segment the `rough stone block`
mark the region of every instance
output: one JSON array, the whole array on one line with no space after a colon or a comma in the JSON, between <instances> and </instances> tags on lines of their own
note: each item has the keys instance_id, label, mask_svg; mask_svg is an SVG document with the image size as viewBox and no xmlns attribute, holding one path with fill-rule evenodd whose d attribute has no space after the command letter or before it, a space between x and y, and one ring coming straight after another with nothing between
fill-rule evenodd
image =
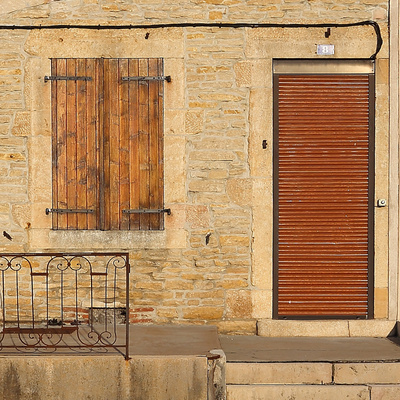
<instances>
[{"instance_id":1,"label":"rough stone block","mask_svg":"<svg viewBox=\"0 0 400 400\"><path fill-rule=\"evenodd\" d=\"M185 132L189 134L194 134L199 133L203 130L204 116L204 112L202 111L187 111L185 117Z\"/></svg>"},{"instance_id":2,"label":"rough stone block","mask_svg":"<svg viewBox=\"0 0 400 400\"><path fill-rule=\"evenodd\" d=\"M251 317L252 313L251 291L247 290L227 290L226 295L226 318L246 318Z\"/></svg>"},{"instance_id":3,"label":"rough stone block","mask_svg":"<svg viewBox=\"0 0 400 400\"><path fill-rule=\"evenodd\" d=\"M197 180L195 181L191 181L189 184L189 191L194 192L222 192L224 188L224 183L222 182L215 181L201 180Z\"/></svg>"},{"instance_id":4,"label":"rough stone block","mask_svg":"<svg viewBox=\"0 0 400 400\"><path fill-rule=\"evenodd\" d=\"M26 204L22 204L24 205L12 205L12 214L14 222L18 224L20 227L25 228L29 228L30 226L30 207Z\"/></svg>"},{"instance_id":5,"label":"rough stone block","mask_svg":"<svg viewBox=\"0 0 400 400\"><path fill-rule=\"evenodd\" d=\"M164 61L165 74L171 76L171 82L164 86L165 94L165 107L172 109L181 109L184 107L185 91L185 68L183 60L180 58L176 58L172 59L167 56ZM161 38L158 40L162 40Z\"/></svg>"},{"instance_id":6,"label":"rough stone block","mask_svg":"<svg viewBox=\"0 0 400 400\"><path fill-rule=\"evenodd\" d=\"M391 335L394 333L396 325L396 321L384 320L349 320L349 332L351 337L386 337Z\"/></svg>"},{"instance_id":7,"label":"rough stone block","mask_svg":"<svg viewBox=\"0 0 400 400\"><path fill-rule=\"evenodd\" d=\"M11 13L18 10L23 9L26 5L26 4L25 0L3 0L2 5L1 14ZM31 7L35 7L35 6L43 4L45 2L42 0L30 0L29 5Z\"/></svg>"},{"instance_id":8,"label":"rough stone block","mask_svg":"<svg viewBox=\"0 0 400 400\"><path fill-rule=\"evenodd\" d=\"M381 84L388 85L389 81L389 59L385 58L379 58L378 60L377 58L376 75L376 80L378 85Z\"/></svg>"},{"instance_id":9,"label":"rough stone block","mask_svg":"<svg viewBox=\"0 0 400 400\"><path fill-rule=\"evenodd\" d=\"M165 179L165 201L168 203L180 203L186 200L185 186L186 176L184 169L186 160L185 157L185 149L186 141L184 137L178 136L168 136L164 138L165 144L165 169L164 173Z\"/></svg>"},{"instance_id":10,"label":"rough stone block","mask_svg":"<svg viewBox=\"0 0 400 400\"><path fill-rule=\"evenodd\" d=\"M183 316L185 319L196 320L217 320L222 318L224 311L222 307L200 306L202 307L186 307L182 309Z\"/></svg>"},{"instance_id":11,"label":"rough stone block","mask_svg":"<svg viewBox=\"0 0 400 400\"><path fill-rule=\"evenodd\" d=\"M388 314L388 288L375 288L374 303L375 301L374 310L374 314L375 318L387 318Z\"/></svg>"},{"instance_id":12,"label":"rough stone block","mask_svg":"<svg viewBox=\"0 0 400 400\"><path fill-rule=\"evenodd\" d=\"M11 153L7 152L5 153L0 153L0 161L8 161L19 162L24 161L26 160L26 156L22 153L14 152Z\"/></svg>"},{"instance_id":13,"label":"rough stone block","mask_svg":"<svg viewBox=\"0 0 400 400\"><path fill-rule=\"evenodd\" d=\"M216 282L215 286L219 288L230 289L237 289L244 288L248 286L247 280L245 279L232 279L224 278L224 279L218 282Z\"/></svg>"},{"instance_id":14,"label":"rough stone block","mask_svg":"<svg viewBox=\"0 0 400 400\"><path fill-rule=\"evenodd\" d=\"M193 290L194 287L193 282L176 279L170 279L166 281L164 286L165 290Z\"/></svg>"},{"instance_id":15,"label":"rough stone block","mask_svg":"<svg viewBox=\"0 0 400 400\"><path fill-rule=\"evenodd\" d=\"M371 386L371 400L398 400L400 397L400 385L381 385L377 386Z\"/></svg>"},{"instance_id":16,"label":"rough stone block","mask_svg":"<svg viewBox=\"0 0 400 400\"><path fill-rule=\"evenodd\" d=\"M229 197L232 202L241 206L246 206L251 205L252 199L252 180L247 178L241 179L233 178L235 179L228 179L227 181L226 190Z\"/></svg>"},{"instance_id":17,"label":"rough stone block","mask_svg":"<svg viewBox=\"0 0 400 400\"><path fill-rule=\"evenodd\" d=\"M272 318L272 290L255 290L253 289L251 293L252 301L252 317L260 319L265 318Z\"/></svg>"},{"instance_id":18,"label":"rough stone block","mask_svg":"<svg viewBox=\"0 0 400 400\"><path fill-rule=\"evenodd\" d=\"M387 19L388 12L386 9L382 8L375 8L373 12L373 16L374 20L378 20L383 21Z\"/></svg>"},{"instance_id":19,"label":"rough stone block","mask_svg":"<svg viewBox=\"0 0 400 400\"><path fill-rule=\"evenodd\" d=\"M165 136L172 135L180 135L185 133L184 129L185 113L183 110L165 109L164 116L164 132Z\"/></svg>"},{"instance_id":20,"label":"rough stone block","mask_svg":"<svg viewBox=\"0 0 400 400\"><path fill-rule=\"evenodd\" d=\"M182 41L183 30L179 28L166 28L162 30L149 30L150 36L145 40L145 33L141 30L125 30L116 34L114 30L104 31L98 31L94 30L86 31L72 30L54 31L31 31L25 45L25 51L32 55L38 55L49 58L54 57L116 57L130 57L135 58L140 54L140 58L152 57L179 58L183 56L183 39ZM117 40L116 36L121 38Z\"/></svg>"},{"instance_id":21,"label":"rough stone block","mask_svg":"<svg viewBox=\"0 0 400 400\"><path fill-rule=\"evenodd\" d=\"M188 236L187 232L183 229L171 229L167 232L166 237L166 244L163 246L172 249L179 249L186 248L187 246L187 236ZM153 246L157 248L156 240L153 239L152 242L153 242ZM158 248L161 247L159 243Z\"/></svg>"},{"instance_id":22,"label":"rough stone block","mask_svg":"<svg viewBox=\"0 0 400 400\"><path fill-rule=\"evenodd\" d=\"M210 227L210 215L208 206L196 205L186 205L186 219L192 229L205 228Z\"/></svg>"},{"instance_id":23,"label":"rough stone block","mask_svg":"<svg viewBox=\"0 0 400 400\"><path fill-rule=\"evenodd\" d=\"M212 20L219 20L223 18L224 13L221 11L210 11L209 14L209 19Z\"/></svg>"},{"instance_id":24,"label":"rough stone block","mask_svg":"<svg viewBox=\"0 0 400 400\"><path fill-rule=\"evenodd\" d=\"M250 242L250 241L249 237L245 236L233 235L220 235L220 242L221 246L249 246Z\"/></svg>"},{"instance_id":25,"label":"rough stone block","mask_svg":"<svg viewBox=\"0 0 400 400\"><path fill-rule=\"evenodd\" d=\"M205 161L232 161L236 158L234 152L225 150L216 150L212 151L208 150L209 151L194 151L190 153L190 160Z\"/></svg>"},{"instance_id":26,"label":"rough stone block","mask_svg":"<svg viewBox=\"0 0 400 400\"><path fill-rule=\"evenodd\" d=\"M250 122L249 161L252 176L263 177L272 177L272 125L272 98L270 89L252 89L250 93L250 106L251 110L250 117ZM263 149L262 144L263 140L266 140L267 144L267 149ZM263 104L263 107L258 107L259 104Z\"/></svg>"},{"instance_id":27,"label":"rough stone block","mask_svg":"<svg viewBox=\"0 0 400 400\"><path fill-rule=\"evenodd\" d=\"M311 336L332 337L349 336L348 322L344 320L325 320L317 321L275 320L260 320L258 323L258 332L259 336L272 337L280 337L278 336L287 337L306 337Z\"/></svg>"},{"instance_id":28,"label":"rough stone block","mask_svg":"<svg viewBox=\"0 0 400 400\"><path fill-rule=\"evenodd\" d=\"M242 335L256 335L256 320L236 320L234 321L216 321L215 324L218 328L219 333L223 334Z\"/></svg>"},{"instance_id":29,"label":"rough stone block","mask_svg":"<svg viewBox=\"0 0 400 400\"><path fill-rule=\"evenodd\" d=\"M334 378L334 383L339 384L400 384L400 363L347 363L345 364L335 364L333 376Z\"/></svg>"},{"instance_id":30,"label":"rough stone block","mask_svg":"<svg viewBox=\"0 0 400 400\"><path fill-rule=\"evenodd\" d=\"M273 211L272 206L272 181L268 179L253 179L253 197L252 201L253 205L252 235L253 237L252 250L252 273L251 277L253 285L260 289L272 289L272 222L273 220L272 215Z\"/></svg>"},{"instance_id":31,"label":"rough stone block","mask_svg":"<svg viewBox=\"0 0 400 400\"><path fill-rule=\"evenodd\" d=\"M235 74L236 78L236 84L240 87L246 86L250 86L252 80L252 76L251 71L252 73L251 63L248 61L241 61L237 63L236 63L234 67Z\"/></svg>"},{"instance_id":32,"label":"rough stone block","mask_svg":"<svg viewBox=\"0 0 400 400\"><path fill-rule=\"evenodd\" d=\"M166 209L167 208L171 208L171 215L168 215L165 219L165 228L168 229L181 229L184 227L186 216L185 209L186 209L185 205L179 204L168 204L169 203L165 204Z\"/></svg>"},{"instance_id":33,"label":"rough stone block","mask_svg":"<svg viewBox=\"0 0 400 400\"><path fill-rule=\"evenodd\" d=\"M12 134L15 136L29 136L31 132L31 128L30 113L28 112L16 112L14 123L12 129Z\"/></svg>"}]
</instances>

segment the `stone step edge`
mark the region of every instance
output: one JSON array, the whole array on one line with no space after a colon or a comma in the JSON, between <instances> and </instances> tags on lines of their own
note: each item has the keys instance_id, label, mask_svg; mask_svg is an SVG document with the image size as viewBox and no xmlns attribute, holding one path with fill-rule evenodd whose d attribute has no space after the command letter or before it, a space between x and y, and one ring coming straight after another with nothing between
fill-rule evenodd
<instances>
[{"instance_id":1,"label":"stone step edge","mask_svg":"<svg viewBox=\"0 0 400 400\"><path fill-rule=\"evenodd\" d=\"M227 385L227 400L240 400L252 398L256 399L266 398L270 399L281 398L296 398L296 400L335 400L345 398L363 400L398 400L400 397L400 385L254 385L250 386L242 385Z\"/></svg>"},{"instance_id":2,"label":"stone step edge","mask_svg":"<svg viewBox=\"0 0 400 400\"><path fill-rule=\"evenodd\" d=\"M308 363L231 363L226 363L226 384L243 385L288 385L292 384L299 385L372 385L376 384L381 385L400 385L400 362L374 362L370 363L360 362L356 363L352 362L346 363L326 363L320 362Z\"/></svg>"},{"instance_id":3,"label":"stone step edge","mask_svg":"<svg viewBox=\"0 0 400 400\"><path fill-rule=\"evenodd\" d=\"M397 333L400 329L396 320L281 320L263 319L257 321L257 335L265 337L384 337L397 335Z\"/></svg>"}]
</instances>

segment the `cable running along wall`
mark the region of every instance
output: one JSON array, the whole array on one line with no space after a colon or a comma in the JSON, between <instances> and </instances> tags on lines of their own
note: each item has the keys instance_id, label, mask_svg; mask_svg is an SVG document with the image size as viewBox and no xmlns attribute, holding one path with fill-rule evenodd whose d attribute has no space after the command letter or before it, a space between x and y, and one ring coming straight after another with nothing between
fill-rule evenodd
<instances>
[{"instance_id":1,"label":"cable running along wall","mask_svg":"<svg viewBox=\"0 0 400 400\"><path fill-rule=\"evenodd\" d=\"M334 28L364 26L373 26L376 36L376 47L375 51L370 57L370 59L375 59L381 48L383 43L383 41L379 25L376 21L363 21L351 23L340 23L296 24L256 23L171 23L149 24L125 25L71 25L65 24L43 25L0 25L0 30L29 30L62 29L82 29L105 30L150 29L175 28L195 27L216 28L297 28Z\"/></svg>"}]
</instances>

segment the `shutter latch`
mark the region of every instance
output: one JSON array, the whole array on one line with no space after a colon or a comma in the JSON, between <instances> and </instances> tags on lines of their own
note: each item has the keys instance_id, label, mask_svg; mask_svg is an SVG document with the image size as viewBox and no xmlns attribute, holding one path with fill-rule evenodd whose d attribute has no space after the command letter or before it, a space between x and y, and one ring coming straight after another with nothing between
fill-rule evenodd
<instances>
[{"instance_id":1,"label":"shutter latch","mask_svg":"<svg viewBox=\"0 0 400 400\"><path fill-rule=\"evenodd\" d=\"M164 80L168 82L171 82L171 76L167 75L169 76L130 76L122 77L122 81L151 81Z\"/></svg>"},{"instance_id":2,"label":"shutter latch","mask_svg":"<svg viewBox=\"0 0 400 400\"><path fill-rule=\"evenodd\" d=\"M126 209L122 210L122 213L129 214L137 214L156 213L167 213L167 215L171 215L171 209L169 208L165 209Z\"/></svg>"},{"instance_id":3,"label":"shutter latch","mask_svg":"<svg viewBox=\"0 0 400 400\"><path fill-rule=\"evenodd\" d=\"M94 213L94 210L92 209L60 209L50 208L46 208L45 211L46 215L49 215L49 213L61 213L59 214L68 213Z\"/></svg>"},{"instance_id":4,"label":"shutter latch","mask_svg":"<svg viewBox=\"0 0 400 400\"><path fill-rule=\"evenodd\" d=\"M91 81L92 79L92 77L80 76L44 76L44 82L51 81L56 81L60 80L73 81L81 80L86 81Z\"/></svg>"}]
</instances>

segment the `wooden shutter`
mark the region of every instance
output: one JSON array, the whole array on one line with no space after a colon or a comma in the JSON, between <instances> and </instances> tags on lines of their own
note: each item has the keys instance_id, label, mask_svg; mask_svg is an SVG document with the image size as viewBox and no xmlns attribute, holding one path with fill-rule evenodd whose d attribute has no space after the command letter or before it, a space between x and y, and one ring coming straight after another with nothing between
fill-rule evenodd
<instances>
[{"instance_id":1,"label":"wooden shutter","mask_svg":"<svg viewBox=\"0 0 400 400\"><path fill-rule=\"evenodd\" d=\"M276 74L275 79L275 180L274 184L275 196L275 241L274 245L275 281L275 317L291 317L371 318L373 281L372 272L373 246L372 234L373 218L373 179L372 134L373 98L372 92L373 74L340 74L336 75L314 74Z\"/></svg>"},{"instance_id":2,"label":"wooden shutter","mask_svg":"<svg viewBox=\"0 0 400 400\"><path fill-rule=\"evenodd\" d=\"M52 80L53 144L53 208L65 210L94 210L93 213L70 212L53 214L53 228L60 229L144 230L163 229L163 213L127 213L123 211L158 210L163 208L163 83L162 79L125 81L123 77L136 77L161 76L163 71L162 59L52 59L52 76L68 76L69 80ZM91 76L91 81L69 79L74 76Z\"/></svg>"},{"instance_id":3,"label":"wooden shutter","mask_svg":"<svg viewBox=\"0 0 400 400\"><path fill-rule=\"evenodd\" d=\"M158 77L163 75L163 64L161 59L104 59L104 136L103 153L104 167L104 229L115 229L156 230L163 229L163 213L124 213L124 210L154 210L163 209L163 80L122 80L127 77Z\"/></svg>"},{"instance_id":4,"label":"wooden shutter","mask_svg":"<svg viewBox=\"0 0 400 400\"><path fill-rule=\"evenodd\" d=\"M97 62L92 59L52 59L51 66L52 76L56 78L52 83L52 146L53 160L52 164L53 174L53 208L57 210L77 210L80 212L53 212L53 229L98 229L98 168L97 145L98 122L97 97Z\"/></svg>"}]
</instances>

